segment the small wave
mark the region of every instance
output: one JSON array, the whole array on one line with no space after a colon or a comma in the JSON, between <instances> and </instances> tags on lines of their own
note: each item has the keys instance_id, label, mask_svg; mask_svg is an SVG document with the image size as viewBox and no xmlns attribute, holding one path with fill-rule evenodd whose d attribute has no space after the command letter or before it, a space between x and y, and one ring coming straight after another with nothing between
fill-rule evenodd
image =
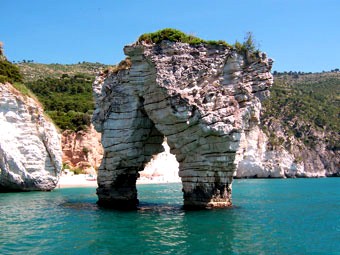
<instances>
[{"instance_id":1,"label":"small wave","mask_svg":"<svg viewBox=\"0 0 340 255\"><path fill-rule=\"evenodd\" d=\"M178 204L171 204L153 203L149 203L143 202L142 204L141 202L137 208L137 210L140 212L169 212L182 211L182 206Z\"/></svg>"},{"instance_id":2,"label":"small wave","mask_svg":"<svg viewBox=\"0 0 340 255\"><path fill-rule=\"evenodd\" d=\"M99 209L97 204L96 203L86 202L65 202L58 205L64 208L66 208L78 210L97 210Z\"/></svg>"}]
</instances>

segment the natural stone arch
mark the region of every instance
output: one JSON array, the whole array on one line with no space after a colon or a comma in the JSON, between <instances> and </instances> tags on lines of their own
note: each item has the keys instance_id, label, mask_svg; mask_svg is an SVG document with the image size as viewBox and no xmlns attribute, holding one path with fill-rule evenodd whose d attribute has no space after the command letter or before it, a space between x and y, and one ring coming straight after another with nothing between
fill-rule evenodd
<instances>
[{"instance_id":1,"label":"natural stone arch","mask_svg":"<svg viewBox=\"0 0 340 255\"><path fill-rule=\"evenodd\" d=\"M243 60L243 56L223 45L201 45L194 46L184 43L175 43L164 41L160 44L144 45L135 44L124 48L125 54L129 56L130 68L109 72L99 75L94 83L94 93L96 101L96 108L93 118L93 122L97 130L102 132L102 143L104 147L104 156L98 175L98 190L99 204L112 207L134 208L138 204L136 185L138 173L154 154L162 151L162 142L165 135L172 152L179 163L179 175L182 179L185 207L201 208L212 207L231 207L231 191L232 179L239 157L242 153L240 145L244 136L244 131L259 123L260 99L267 94L267 89L272 83L272 77L270 73L271 63L263 53L254 58L247 58L247 65Z\"/></svg>"},{"instance_id":2,"label":"natural stone arch","mask_svg":"<svg viewBox=\"0 0 340 255\"><path fill-rule=\"evenodd\" d=\"M143 100L136 95L127 95L113 90L112 92L116 93L108 116L106 121L102 128L102 142L104 149L104 156L99 170L97 191L99 198L98 204L105 206L121 208L135 208L138 203L136 185L136 181L139 175L138 172L143 170L145 164L150 160L153 155L162 151L163 136L155 127L154 123L148 118L143 109Z\"/></svg>"}]
</instances>

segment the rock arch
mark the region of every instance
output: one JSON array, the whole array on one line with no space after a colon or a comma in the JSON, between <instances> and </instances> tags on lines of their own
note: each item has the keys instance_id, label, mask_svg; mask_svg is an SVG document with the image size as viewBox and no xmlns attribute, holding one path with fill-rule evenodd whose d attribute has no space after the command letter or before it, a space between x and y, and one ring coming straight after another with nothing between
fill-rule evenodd
<instances>
[{"instance_id":1,"label":"rock arch","mask_svg":"<svg viewBox=\"0 0 340 255\"><path fill-rule=\"evenodd\" d=\"M162 142L165 135L172 153L176 155L179 166L179 174L182 180L184 197L184 207L191 208L224 207L232 206L231 193L232 178L242 151L241 145L245 130L259 123L260 99L267 95L272 82L272 76L270 72L272 61L263 54L250 58L244 63L244 57L226 46L201 44L195 46L184 43L164 41L159 44L135 44L124 47L124 51L132 65L127 68L105 72L98 76L93 85L96 107L93 117L93 123L97 131L101 132L104 154L98 175L98 203L104 206L120 208L135 208L138 203L136 184L138 174L153 155L162 151Z\"/></svg>"}]
</instances>

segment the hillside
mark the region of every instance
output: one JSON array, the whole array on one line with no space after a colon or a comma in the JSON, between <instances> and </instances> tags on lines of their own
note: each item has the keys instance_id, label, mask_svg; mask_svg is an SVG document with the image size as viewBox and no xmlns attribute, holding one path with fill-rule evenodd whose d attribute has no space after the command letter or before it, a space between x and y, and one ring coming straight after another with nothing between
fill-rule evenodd
<instances>
[{"instance_id":1,"label":"hillside","mask_svg":"<svg viewBox=\"0 0 340 255\"><path fill-rule=\"evenodd\" d=\"M279 74L274 76L274 85L271 89L271 97L263 103L262 120L261 118L262 129L269 138L268 145L268 149L278 151L284 149L293 155L297 163L303 163L306 169L317 169L324 168L328 170L328 176L339 176L340 162L340 123L339 119L340 115L340 73L334 72L327 72L323 73L318 73L298 75Z\"/></svg>"},{"instance_id":2,"label":"hillside","mask_svg":"<svg viewBox=\"0 0 340 255\"><path fill-rule=\"evenodd\" d=\"M263 103L263 123L268 124L276 120L283 126L287 136L291 135L300 140L307 146L311 148L315 147L316 143L318 139L316 133L323 133L323 140L326 144L328 149L335 150L339 150L339 141L340 123L339 119L340 109L340 73L316 73L312 74L306 74L297 76L289 75L276 75L274 78L274 85L271 89L271 97ZM263 128L266 129L266 124Z\"/></svg>"},{"instance_id":3,"label":"hillside","mask_svg":"<svg viewBox=\"0 0 340 255\"><path fill-rule=\"evenodd\" d=\"M82 62L82 63L69 65L53 64L21 63L17 64L23 76L24 83L38 98L45 108L45 112L49 115L58 127L62 130L70 130L77 131L86 129L90 124L91 115L94 108L92 94L92 83L97 73L101 70L106 67L106 65L95 63Z\"/></svg>"},{"instance_id":4,"label":"hillside","mask_svg":"<svg viewBox=\"0 0 340 255\"><path fill-rule=\"evenodd\" d=\"M24 82L30 81L34 81L39 79L52 78L59 78L66 73L69 76L73 76L79 74L85 75L93 77L98 73L98 71L107 67L108 66L100 63L80 62L77 64L44 64L28 62L22 62L16 64L19 68L24 78Z\"/></svg>"}]
</instances>

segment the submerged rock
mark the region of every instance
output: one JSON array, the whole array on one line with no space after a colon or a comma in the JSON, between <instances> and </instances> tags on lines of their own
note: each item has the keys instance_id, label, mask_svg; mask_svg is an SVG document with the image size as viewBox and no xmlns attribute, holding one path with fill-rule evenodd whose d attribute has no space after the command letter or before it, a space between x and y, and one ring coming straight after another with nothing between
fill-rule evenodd
<instances>
[{"instance_id":1,"label":"submerged rock","mask_svg":"<svg viewBox=\"0 0 340 255\"><path fill-rule=\"evenodd\" d=\"M8 83L4 84L0 84L0 125L1 129L0 136L0 192L41 190L46 191L54 189L56 187L62 167L62 155L60 137L52 123L44 116L42 108L36 101L29 97L23 95Z\"/></svg>"},{"instance_id":2,"label":"submerged rock","mask_svg":"<svg viewBox=\"0 0 340 255\"><path fill-rule=\"evenodd\" d=\"M105 73L97 77L93 85L96 107L93 117L93 123L97 131L101 132L104 155L98 174L98 204L113 207L134 208L138 204L136 182L139 173L154 155L163 150L162 143L165 136L171 151L175 156L179 164L179 175L183 183L184 207L191 208L224 207L231 206L231 190L233 176L239 162L243 157L243 149L240 144L246 130L258 125L261 106L260 100L268 95L268 88L272 85L273 79L271 72L272 60L261 54L248 58L227 46L202 44L194 45L178 42L163 41L158 44L138 43L124 47L124 52L128 57L132 67Z\"/></svg>"}]
</instances>

